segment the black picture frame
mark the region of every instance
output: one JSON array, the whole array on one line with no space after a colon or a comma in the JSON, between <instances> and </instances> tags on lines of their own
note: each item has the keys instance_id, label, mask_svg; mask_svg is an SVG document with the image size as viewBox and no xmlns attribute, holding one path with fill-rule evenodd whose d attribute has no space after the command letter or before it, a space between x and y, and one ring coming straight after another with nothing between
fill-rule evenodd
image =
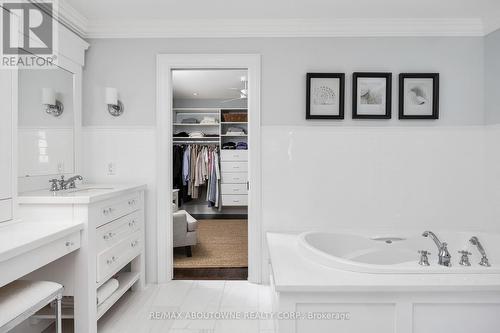
<instances>
[{"instance_id":1,"label":"black picture frame","mask_svg":"<svg viewBox=\"0 0 500 333\"><path fill-rule=\"evenodd\" d=\"M424 119L435 120L439 119L439 94L440 90L439 86L440 82L440 73L401 73L399 76L399 119L413 119L420 120ZM432 103L429 103L432 109L429 114L415 115L417 114L407 114L405 108L407 95L405 91L405 79L432 79Z\"/></svg>"},{"instance_id":2,"label":"black picture frame","mask_svg":"<svg viewBox=\"0 0 500 333\"><path fill-rule=\"evenodd\" d=\"M345 73L307 73L306 80L306 120L317 119L344 119L344 112L345 102L344 98L345 92ZM338 85L338 110L337 114L321 114L313 113L311 109L311 90L312 86L311 81L315 79L332 79L339 80Z\"/></svg>"},{"instance_id":3,"label":"black picture frame","mask_svg":"<svg viewBox=\"0 0 500 333\"><path fill-rule=\"evenodd\" d=\"M352 119L391 119L392 115L392 73L384 72L354 72L353 75L352 108ZM385 114L363 114L359 112L358 107L358 78L378 78L386 80L385 95Z\"/></svg>"}]
</instances>

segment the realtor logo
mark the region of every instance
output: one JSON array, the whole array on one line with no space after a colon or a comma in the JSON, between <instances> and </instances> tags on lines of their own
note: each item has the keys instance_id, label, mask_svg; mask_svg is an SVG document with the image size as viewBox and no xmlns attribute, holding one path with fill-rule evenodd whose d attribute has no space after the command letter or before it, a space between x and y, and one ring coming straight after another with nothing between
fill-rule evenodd
<instances>
[{"instance_id":1,"label":"realtor logo","mask_svg":"<svg viewBox=\"0 0 500 333\"><path fill-rule=\"evenodd\" d=\"M27 1L14 1L4 1L0 3L2 10L2 31L1 35L2 39L2 67L45 67L53 65L55 44L55 31L57 24L54 13L54 1L32 3Z\"/></svg>"}]
</instances>

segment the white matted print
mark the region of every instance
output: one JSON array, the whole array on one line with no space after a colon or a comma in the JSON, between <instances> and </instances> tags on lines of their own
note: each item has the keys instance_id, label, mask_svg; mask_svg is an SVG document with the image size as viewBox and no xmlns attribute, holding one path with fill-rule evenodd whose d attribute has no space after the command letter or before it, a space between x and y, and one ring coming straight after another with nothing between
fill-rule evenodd
<instances>
[{"instance_id":1,"label":"white matted print","mask_svg":"<svg viewBox=\"0 0 500 333\"><path fill-rule=\"evenodd\" d=\"M307 73L307 110L306 119L343 119L344 107L343 95L344 93L344 74L323 74Z\"/></svg>"},{"instance_id":2,"label":"white matted print","mask_svg":"<svg viewBox=\"0 0 500 333\"><path fill-rule=\"evenodd\" d=\"M427 78L425 79L407 79L404 81L405 103L405 115L425 115L429 116L432 115L433 95L433 78Z\"/></svg>"}]
</instances>

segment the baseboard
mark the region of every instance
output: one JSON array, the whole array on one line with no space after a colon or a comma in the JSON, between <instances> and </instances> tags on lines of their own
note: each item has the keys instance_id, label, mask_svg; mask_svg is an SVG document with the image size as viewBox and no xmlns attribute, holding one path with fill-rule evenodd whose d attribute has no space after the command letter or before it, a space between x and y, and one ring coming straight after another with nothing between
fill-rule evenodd
<instances>
[{"instance_id":1,"label":"baseboard","mask_svg":"<svg viewBox=\"0 0 500 333\"><path fill-rule=\"evenodd\" d=\"M174 268L174 280L248 280L248 267L242 267L238 268Z\"/></svg>"}]
</instances>

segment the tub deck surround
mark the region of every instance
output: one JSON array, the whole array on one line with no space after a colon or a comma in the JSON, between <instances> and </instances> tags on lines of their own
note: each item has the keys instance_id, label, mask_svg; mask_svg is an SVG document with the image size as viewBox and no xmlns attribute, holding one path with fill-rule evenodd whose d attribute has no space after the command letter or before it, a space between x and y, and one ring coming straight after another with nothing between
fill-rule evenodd
<instances>
[{"instance_id":1,"label":"tub deck surround","mask_svg":"<svg viewBox=\"0 0 500 333\"><path fill-rule=\"evenodd\" d=\"M5 285L59 258L76 250L80 247L80 231L84 228L84 224L80 222L68 220L47 222L48 221L24 221L20 220L2 224L0 227L0 272L0 286Z\"/></svg>"},{"instance_id":2,"label":"tub deck surround","mask_svg":"<svg viewBox=\"0 0 500 333\"><path fill-rule=\"evenodd\" d=\"M72 189L50 192L47 185L47 190L40 190L20 193L18 197L18 204L89 204L119 196L126 195L135 191L141 191L146 189L146 185L140 184L81 184L83 185L78 185L76 189Z\"/></svg>"},{"instance_id":3,"label":"tub deck surround","mask_svg":"<svg viewBox=\"0 0 500 333\"><path fill-rule=\"evenodd\" d=\"M294 332L298 333L315 332L315 333L338 332L360 333L364 332L381 333L425 333L429 332L464 333L474 331L485 333L496 333L500 322L497 314L500 309L500 274L431 274L363 273L334 268L314 261L301 253L298 234L268 233L267 238L270 255L271 277L271 285L273 301L273 311L281 312L318 313L349 313L349 320L295 320L275 321L276 333Z\"/></svg>"},{"instance_id":4,"label":"tub deck surround","mask_svg":"<svg viewBox=\"0 0 500 333\"><path fill-rule=\"evenodd\" d=\"M312 261L301 253L297 234L268 233L267 238L272 266L272 276L276 292L324 292L329 291L333 292L392 291L464 291L464 289L478 291L500 291L500 273L490 274L387 274L355 272L326 266ZM418 262L418 254L415 254L415 262Z\"/></svg>"},{"instance_id":5,"label":"tub deck surround","mask_svg":"<svg viewBox=\"0 0 500 333\"><path fill-rule=\"evenodd\" d=\"M75 189L52 192L45 190L21 193L19 197L19 215L23 218L35 218L49 222L55 218L73 221L83 221L83 228L81 236L81 246L70 264L63 261L54 262L33 273L32 277L38 279L50 279L66 286L65 295L74 296L74 312L68 314L75 319L75 333L97 333L97 320L119 300L128 289L141 290L145 285L144 191L147 186L140 184L84 184ZM123 283L105 302L98 306L96 300L97 289L113 276Z\"/></svg>"}]
</instances>

